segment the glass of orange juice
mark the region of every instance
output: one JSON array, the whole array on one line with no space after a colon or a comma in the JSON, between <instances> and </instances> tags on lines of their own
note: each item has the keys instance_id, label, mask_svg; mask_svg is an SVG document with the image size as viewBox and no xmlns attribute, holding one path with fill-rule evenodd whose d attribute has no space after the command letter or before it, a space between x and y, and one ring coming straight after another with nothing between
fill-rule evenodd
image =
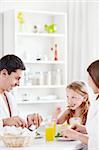
<instances>
[{"instance_id":1,"label":"glass of orange juice","mask_svg":"<svg viewBox=\"0 0 99 150\"><path fill-rule=\"evenodd\" d=\"M53 123L54 135L55 137L56 133L56 122L54 121Z\"/></svg>"},{"instance_id":2,"label":"glass of orange juice","mask_svg":"<svg viewBox=\"0 0 99 150\"><path fill-rule=\"evenodd\" d=\"M45 138L47 142L52 141L54 141L55 132L55 128L53 124L54 123L50 123L46 125L45 130Z\"/></svg>"}]
</instances>

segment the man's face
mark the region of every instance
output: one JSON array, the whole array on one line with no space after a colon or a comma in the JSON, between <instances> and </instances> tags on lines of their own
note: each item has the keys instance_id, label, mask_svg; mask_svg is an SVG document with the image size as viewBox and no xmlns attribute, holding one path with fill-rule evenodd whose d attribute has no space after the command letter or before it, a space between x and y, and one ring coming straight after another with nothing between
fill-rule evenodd
<instances>
[{"instance_id":1,"label":"man's face","mask_svg":"<svg viewBox=\"0 0 99 150\"><path fill-rule=\"evenodd\" d=\"M9 75L6 69L4 79L5 86L4 84L4 90L9 91L13 89L13 87L19 86L21 77L22 75L22 70L18 69L17 68L16 72L13 72Z\"/></svg>"}]
</instances>

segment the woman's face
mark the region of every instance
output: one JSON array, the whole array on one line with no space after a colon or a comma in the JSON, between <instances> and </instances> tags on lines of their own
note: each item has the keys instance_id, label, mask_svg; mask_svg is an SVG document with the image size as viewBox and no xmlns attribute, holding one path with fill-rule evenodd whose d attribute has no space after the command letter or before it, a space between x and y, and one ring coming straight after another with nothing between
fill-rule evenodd
<instances>
[{"instance_id":1,"label":"woman's face","mask_svg":"<svg viewBox=\"0 0 99 150\"><path fill-rule=\"evenodd\" d=\"M99 93L99 90L95 84L93 80L89 74L88 72L88 83L89 85L92 89L95 94Z\"/></svg>"},{"instance_id":2,"label":"woman's face","mask_svg":"<svg viewBox=\"0 0 99 150\"><path fill-rule=\"evenodd\" d=\"M85 98L73 90L71 89L67 89L66 91L67 95L67 99L69 108L73 110L75 110L81 105Z\"/></svg>"}]
</instances>

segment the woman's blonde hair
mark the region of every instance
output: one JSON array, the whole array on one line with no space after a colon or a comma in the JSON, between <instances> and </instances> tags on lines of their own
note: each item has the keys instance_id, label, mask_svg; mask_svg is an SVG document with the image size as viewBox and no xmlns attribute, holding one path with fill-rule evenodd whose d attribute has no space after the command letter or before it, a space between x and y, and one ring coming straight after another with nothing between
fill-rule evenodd
<instances>
[{"instance_id":1,"label":"woman's blonde hair","mask_svg":"<svg viewBox=\"0 0 99 150\"><path fill-rule=\"evenodd\" d=\"M81 124L85 124L86 123L87 115L89 107L89 103L90 105L89 101L89 97L87 87L85 83L81 81L76 81L72 82L72 83L68 85L66 89L71 89L80 95L84 97L85 96L86 96L86 100L82 102L83 103L79 106L81 110L79 116L81 119ZM69 109L69 113L68 116L67 121L69 124L69 119L74 116L75 110L73 110Z\"/></svg>"}]
</instances>

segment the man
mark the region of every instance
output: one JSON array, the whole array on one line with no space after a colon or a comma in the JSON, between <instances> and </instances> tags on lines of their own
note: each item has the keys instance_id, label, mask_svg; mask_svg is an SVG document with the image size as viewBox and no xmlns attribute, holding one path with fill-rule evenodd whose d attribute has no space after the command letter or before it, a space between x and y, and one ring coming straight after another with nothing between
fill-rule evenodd
<instances>
[{"instance_id":1,"label":"man","mask_svg":"<svg viewBox=\"0 0 99 150\"><path fill-rule=\"evenodd\" d=\"M37 128L39 126L42 120L41 116L38 114L31 114L27 116L27 120L26 121L22 119L22 118L18 116L17 106L16 105L15 100L13 96L10 92L13 88L14 87L19 86L21 77L22 76L22 72L26 69L24 65L24 64L20 58L14 55L6 55L0 59L0 125L5 126L13 126L20 127L20 126L24 128L25 127L29 128L30 126L34 124Z\"/></svg>"}]
</instances>

